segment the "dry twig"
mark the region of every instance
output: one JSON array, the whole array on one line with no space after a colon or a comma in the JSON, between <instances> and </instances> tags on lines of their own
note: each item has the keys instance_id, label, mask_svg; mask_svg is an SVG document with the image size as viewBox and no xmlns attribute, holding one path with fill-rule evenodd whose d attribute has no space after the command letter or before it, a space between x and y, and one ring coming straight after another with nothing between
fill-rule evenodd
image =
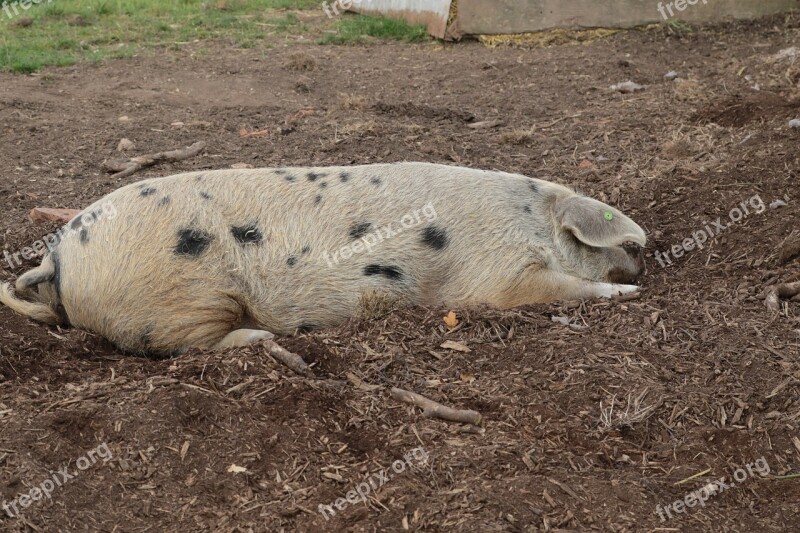
<instances>
[{"instance_id":1,"label":"dry twig","mask_svg":"<svg viewBox=\"0 0 800 533\"><path fill-rule=\"evenodd\" d=\"M271 356L295 372L301 375L308 376L311 374L310 368L302 358L298 355L285 349L272 340L263 341L263 345Z\"/></svg>"},{"instance_id":2,"label":"dry twig","mask_svg":"<svg viewBox=\"0 0 800 533\"><path fill-rule=\"evenodd\" d=\"M132 158L126 161L122 160L117 160L107 161L103 163L104 168L115 173L111 178L125 178L143 169L165 161L170 162L180 161L186 159L196 156L205 148L206 144L201 140L189 146L181 149L144 155Z\"/></svg>"},{"instance_id":3,"label":"dry twig","mask_svg":"<svg viewBox=\"0 0 800 533\"><path fill-rule=\"evenodd\" d=\"M391 397L396 400L414 405L423 409L423 415L427 417L434 417L449 421L479 425L482 419L480 413L470 410L459 410L445 406L418 394L398 388L391 388Z\"/></svg>"}]
</instances>

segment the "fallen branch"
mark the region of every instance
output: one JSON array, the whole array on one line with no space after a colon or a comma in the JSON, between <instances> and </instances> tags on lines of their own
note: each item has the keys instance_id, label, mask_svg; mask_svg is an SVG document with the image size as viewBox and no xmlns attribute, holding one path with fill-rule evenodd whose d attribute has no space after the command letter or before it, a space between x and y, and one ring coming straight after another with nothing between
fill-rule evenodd
<instances>
[{"instance_id":1,"label":"fallen branch","mask_svg":"<svg viewBox=\"0 0 800 533\"><path fill-rule=\"evenodd\" d=\"M398 388L391 388L391 396L393 399L414 405L423 409L423 415L427 417L434 417L449 421L479 425L482 419L480 413L470 410L460 410L451 408L438 403L418 394Z\"/></svg>"},{"instance_id":2,"label":"fallen branch","mask_svg":"<svg viewBox=\"0 0 800 533\"><path fill-rule=\"evenodd\" d=\"M170 151L144 155L132 158L128 160L117 160L107 161L103 163L105 169L112 172L117 172L111 178L125 178L145 168L164 162L172 162L179 161L193 157L199 154L206 146L206 142L200 141L184 148Z\"/></svg>"},{"instance_id":3,"label":"fallen branch","mask_svg":"<svg viewBox=\"0 0 800 533\"><path fill-rule=\"evenodd\" d=\"M765 302L766 306L773 312L780 312L780 299L790 299L793 301L800 301L800 280L799 282L779 284L774 286L767 291Z\"/></svg>"},{"instance_id":4,"label":"fallen branch","mask_svg":"<svg viewBox=\"0 0 800 533\"><path fill-rule=\"evenodd\" d=\"M301 357L285 349L272 340L261 341L271 356L283 364L296 373L307 376L311 375L310 367L306 363Z\"/></svg>"}]
</instances>

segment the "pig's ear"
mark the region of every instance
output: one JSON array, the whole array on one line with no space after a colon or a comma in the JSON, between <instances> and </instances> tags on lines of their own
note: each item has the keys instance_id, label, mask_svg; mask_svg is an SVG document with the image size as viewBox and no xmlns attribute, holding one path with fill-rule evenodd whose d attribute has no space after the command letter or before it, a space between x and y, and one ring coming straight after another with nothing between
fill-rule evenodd
<instances>
[{"instance_id":1,"label":"pig's ear","mask_svg":"<svg viewBox=\"0 0 800 533\"><path fill-rule=\"evenodd\" d=\"M554 212L556 223L563 229L570 232L583 243L593 247L606 247L619 246L626 242L633 242L645 247L646 239L644 231L636 223L616 209L601 202L587 197L579 196L573 196L558 201L555 205Z\"/></svg>"}]
</instances>

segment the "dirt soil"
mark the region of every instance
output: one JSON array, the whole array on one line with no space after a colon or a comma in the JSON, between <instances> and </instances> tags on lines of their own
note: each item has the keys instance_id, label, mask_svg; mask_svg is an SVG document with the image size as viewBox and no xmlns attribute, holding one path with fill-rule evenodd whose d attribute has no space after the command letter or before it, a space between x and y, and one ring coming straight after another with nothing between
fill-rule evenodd
<instances>
[{"instance_id":1,"label":"dirt soil","mask_svg":"<svg viewBox=\"0 0 800 533\"><path fill-rule=\"evenodd\" d=\"M775 57L799 41L798 17L775 17L752 23L729 24L677 36L662 30L634 31L586 44L530 49L485 47L478 43L329 47L294 45L264 50L205 44L100 64L51 69L34 76L0 74L0 249L15 253L58 227L31 223L27 213L36 206L81 208L122 185L147 177L240 164L259 166L346 164L418 160L516 172L569 185L620 207L648 231L648 270L639 299L538 305L511 311L454 309L461 323L450 332L442 319L449 309L400 309L332 329L278 340L314 365L314 378L297 376L257 347L220 353L193 352L167 361L127 356L89 332L48 328L0 308L0 499L8 503L66 467L76 475L14 517L0 509L0 531L797 531L800 526L800 479L773 479L800 472L800 303L785 301L775 316L763 304L765 287L800 279L800 261L787 251L800 233L800 131L787 127L800 113L800 56ZM136 155L207 142L203 155L115 180L101 168L123 137L134 142ZM483 415L483 430L424 417L419 409L390 399L392 385ZM364 502L344 505L327 519L318 511L384 468L390 479ZM662 268L656 257L718 219L731 227ZM662 521L656 511L724 476L731 487ZM430 457L398 474L390 465L420 445ZM628 79L647 86L642 92L619 94L608 87ZM3 262L1 278L10 281L37 263L34 259L12 269ZM737 472L762 458L770 474ZM744 202L750 212L733 224L728 215ZM469 353L440 347L451 339L468 347ZM469 128L471 122L502 120L495 128ZM107 463L97 458L103 443L113 456ZM670 69L679 72L680 82L663 79ZM269 133L243 138L240 129Z\"/></svg>"}]
</instances>

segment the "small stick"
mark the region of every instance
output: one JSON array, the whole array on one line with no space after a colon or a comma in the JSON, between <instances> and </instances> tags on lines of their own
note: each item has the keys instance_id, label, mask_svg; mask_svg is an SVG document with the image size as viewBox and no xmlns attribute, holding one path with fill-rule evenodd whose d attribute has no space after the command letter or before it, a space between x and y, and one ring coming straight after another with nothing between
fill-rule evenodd
<instances>
[{"instance_id":1,"label":"small stick","mask_svg":"<svg viewBox=\"0 0 800 533\"><path fill-rule=\"evenodd\" d=\"M566 116L553 121L540 127L540 129L547 129L565 120L571 119L572 118L576 118L580 117L583 113L579 113L570 116Z\"/></svg>"},{"instance_id":2,"label":"small stick","mask_svg":"<svg viewBox=\"0 0 800 533\"><path fill-rule=\"evenodd\" d=\"M779 476L777 477L769 478L767 479L776 480L784 480L795 479L800 478L800 474L793 474L791 475Z\"/></svg>"},{"instance_id":3,"label":"small stick","mask_svg":"<svg viewBox=\"0 0 800 533\"><path fill-rule=\"evenodd\" d=\"M285 349L272 340L263 341L263 345L267 350L270 355L293 371L298 374L307 376L311 374L310 368L304 360L299 356Z\"/></svg>"},{"instance_id":4,"label":"small stick","mask_svg":"<svg viewBox=\"0 0 800 533\"><path fill-rule=\"evenodd\" d=\"M675 486L680 485L709 473L712 471L712 468L708 468L708 469L693 475L689 477L675 483L674 484Z\"/></svg>"},{"instance_id":5,"label":"small stick","mask_svg":"<svg viewBox=\"0 0 800 533\"><path fill-rule=\"evenodd\" d=\"M445 406L416 393L393 387L391 390L391 396L393 399L414 405L423 409L423 415L427 417L434 417L449 421L479 425L482 419L480 413L470 410L459 410Z\"/></svg>"},{"instance_id":6,"label":"small stick","mask_svg":"<svg viewBox=\"0 0 800 533\"><path fill-rule=\"evenodd\" d=\"M144 155L132 158L127 161L116 160L103 162L103 166L108 170L117 173L111 176L113 178L125 178L143 169L165 161L172 162L183 160L196 156L204 149L206 145L202 140L187 147L175 150Z\"/></svg>"},{"instance_id":7,"label":"small stick","mask_svg":"<svg viewBox=\"0 0 800 533\"><path fill-rule=\"evenodd\" d=\"M774 285L767 293L765 304L772 312L780 312L780 299L791 299L795 302L800 294L800 281L797 282Z\"/></svg>"}]
</instances>

